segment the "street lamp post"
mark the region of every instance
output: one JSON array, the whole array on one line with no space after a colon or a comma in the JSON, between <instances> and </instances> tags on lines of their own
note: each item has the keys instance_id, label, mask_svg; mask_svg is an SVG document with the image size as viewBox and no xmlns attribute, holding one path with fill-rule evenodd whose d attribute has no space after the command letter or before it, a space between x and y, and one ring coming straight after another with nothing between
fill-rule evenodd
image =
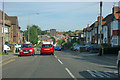
<instances>
[{"instance_id":1,"label":"street lamp post","mask_svg":"<svg viewBox=\"0 0 120 80\"><path fill-rule=\"evenodd\" d=\"M29 14L28 17L28 41L29 43L30 31L30 18L31 14ZM31 13L34 14L39 15L41 13Z\"/></svg>"},{"instance_id":2,"label":"street lamp post","mask_svg":"<svg viewBox=\"0 0 120 80\"><path fill-rule=\"evenodd\" d=\"M3 41L2 46L2 50L4 53L4 32L5 22L4 23L5 19L4 6L4 0L3 1L3 30L2 28L3 32L3 38L2 43Z\"/></svg>"}]
</instances>

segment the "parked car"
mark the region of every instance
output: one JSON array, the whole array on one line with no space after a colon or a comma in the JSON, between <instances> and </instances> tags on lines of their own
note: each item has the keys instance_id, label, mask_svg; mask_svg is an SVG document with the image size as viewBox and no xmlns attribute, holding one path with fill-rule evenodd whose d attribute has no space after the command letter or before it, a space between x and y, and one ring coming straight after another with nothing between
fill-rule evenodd
<instances>
[{"instance_id":1,"label":"parked car","mask_svg":"<svg viewBox=\"0 0 120 80\"><path fill-rule=\"evenodd\" d=\"M43 44L40 51L41 56L43 54L50 54L54 55L54 51L53 46L52 44Z\"/></svg>"},{"instance_id":2,"label":"parked car","mask_svg":"<svg viewBox=\"0 0 120 80\"><path fill-rule=\"evenodd\" d=\"M118 73L118 77L120 77L120 50L119 50L117 58L117 65Z\"/></svg>"},{"instance_id":3,"label":"parked car","mask_svg":"<svg viewBox=\"0 0 120 80\"><path fill-rule=\"evenodd\" d=\"M23 44L21 47L20 51L18 56L26 55L30 55L34 56L35 52L34 48L32 44Z\"/></svg>"},{"instance_id":4,"label":"parked car","mask_svg":"<svg viewBox=\"0 0 120 80\"><path fill-rule=\"evenodd\" d=\"M4 45L4 51L8 51L6 52L10 51L10 47L8 45Z\"/></svg>"},{"instance_id":5,"label":"parked car","mask_svg":"<svg viewBox=\"0 0 120 80\"><path fill-rule=\"evenodd\" d=\"M79 51L80 49L80 47L84 47L85 46L81 44L79 45L75 45L73 48L74 51Z\"/></svg>"},{"instance_id":6,"label":"parked car","mask_svg":"<svg viewBox=\"0 0 120 80\"><path fill-rule=\"evenodd\" d=\"M91 44L90 46L86 47L86 51L92 52L95 51L99 51L99 47L100 48L98 44Z\"/></svg>"},{"instance_id":7,"label":"parked car","mask_svg":"<svg viewBox=\"0 0 120 80\"><path fill-rule=\"evenodd\" d=\"M57 46L56 45L55 50L61 51L62 49L62 47L61 46Z\"/></svg>"}]
</instances>

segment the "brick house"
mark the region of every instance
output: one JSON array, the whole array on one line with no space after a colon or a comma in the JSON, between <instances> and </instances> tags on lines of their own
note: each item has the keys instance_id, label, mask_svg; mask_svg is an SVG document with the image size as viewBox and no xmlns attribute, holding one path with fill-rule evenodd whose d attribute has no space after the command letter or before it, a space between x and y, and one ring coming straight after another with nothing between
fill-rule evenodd
<instances>
[{"instance_id":1,"label":"brick house","mask_svg":"<svg viewBox=\"0 0 120 80\"><path fill-rule=\"evenodd\" d=\"M13 39L12 43L20 43L20 28L18 24L18 20L17 16L9 16L9 18L11 21L12 28L12 32L11 35L13 35Z\"/></svg>"},{"instance_id":2,"label":"brick house","mask_svg":"<svg viewBox=\"0 0 120 80\"><path fill-rule=\"evenodd\" d=\"M101 35L102 35L101 43L103 43L113 46L120 46L120 7L113 7L112 12L112 13L108 15L104 18L102 16L102 31ZM99 44L100 42L100 28L99 24L100 22L100 18L98 15L98 20L89 27L83 29L86 40L86 42L95 43Z\"/></svg>"},{"instance_id":3,"label":"brick house","mask_svg":"<svg viewBox=\"0 0 120 80\"><path fill-rule=\"evenodd\" d=\"M103 43L106 43L112 46L120 46L120 15L119 10L120 12L120 7L113 7L112 11L113 9L112 14L110 14L103 19L103 20L105 23L103 26L103 30L102 30L104 34L103 35Z\"/></svg>"},{"instance_id":4,"label":"brick house","mask_svg":"<svg viewBox=\"0 0 120 80\"><path fill-rule=\"evenodd\" d=\"M5 33L4 36L4 41L7 42L11 43L11 20L10 22L9 17L5 12L5 19L4 24L5 22L4 33ZM0 22L2 28L1 29L2 34L1 37L3 36L3 25L2 27L3 23L3 18L2 14L3 16L3 11L0 10L0 16L1 14L0 19L1 19Z\"/></svg>"}]
</instances>

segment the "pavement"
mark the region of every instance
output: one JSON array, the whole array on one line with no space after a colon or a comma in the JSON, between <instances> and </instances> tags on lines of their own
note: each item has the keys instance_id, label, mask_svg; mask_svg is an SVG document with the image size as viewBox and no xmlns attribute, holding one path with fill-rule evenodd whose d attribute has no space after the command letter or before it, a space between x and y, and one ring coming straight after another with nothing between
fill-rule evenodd
<instances>
[{"instance_id":1,"label":"pavement","mask_svg":"<svg viewBox=\"0 0 120 80\"><path fill-rule=\"evenodd\" d=\"M16 57L11 59L7 62L3 63L2 68L2 77L5 78L72 78L76 80L82 78L90 79L91 78L103 78L107 79L112 78L118 78L117 75L116 58L116 56L115 55L113 59L113 57L111 54L112 58L109 56L106 55L100 56L95 55L97 54L80 53L73 51L67 50L63 50L65 51L55 51L55 55L39 55L39 50L38 53L37 51L35 56L30 56ZM109 58L106 58L107 57Z\"/></svg>"}]
</instances>

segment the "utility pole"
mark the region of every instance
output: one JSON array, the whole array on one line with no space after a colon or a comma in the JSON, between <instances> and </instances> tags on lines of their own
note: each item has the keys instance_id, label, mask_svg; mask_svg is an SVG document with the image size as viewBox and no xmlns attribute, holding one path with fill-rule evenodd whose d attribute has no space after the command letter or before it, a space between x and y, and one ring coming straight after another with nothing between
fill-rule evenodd
<instances>
[{"instance_id":1,"label":"utility pole","mask_svg":"<svg viewBox=\"0 0 120 80\"><path fill-rule=\"evenodd\" d=\"M4 0L3 1L3 30L2 28L3 32L3 39L2 43L3 41L2 45L3 43L2 47L2 51L4 52L4 31L5 23L5 19L4 6Z\"/></svg>"},{"instance_id":2,"label":"utility pole","mask_svg":"<svg viewBox=\"0 0 120 80\"><path fill-rule=\"evenodd\" d=\"M100 41L100 45L99 56L103 55L102 54L101 47L101 43L102 39L101 41L102 37L102 1L100 1L100 21L99 25L100 29L100 39L99 37Z\"/></svg>"},{"instance_id":3,"label":"utility pole","mask_svg":"<svg viewBox=\"0 0 120 80\"><path fill-rule=\"evenodd\" d=\"M29 32L30 20L30 15L28 15L28 43L29 41Z\"/></svg>"}]
</instances>

